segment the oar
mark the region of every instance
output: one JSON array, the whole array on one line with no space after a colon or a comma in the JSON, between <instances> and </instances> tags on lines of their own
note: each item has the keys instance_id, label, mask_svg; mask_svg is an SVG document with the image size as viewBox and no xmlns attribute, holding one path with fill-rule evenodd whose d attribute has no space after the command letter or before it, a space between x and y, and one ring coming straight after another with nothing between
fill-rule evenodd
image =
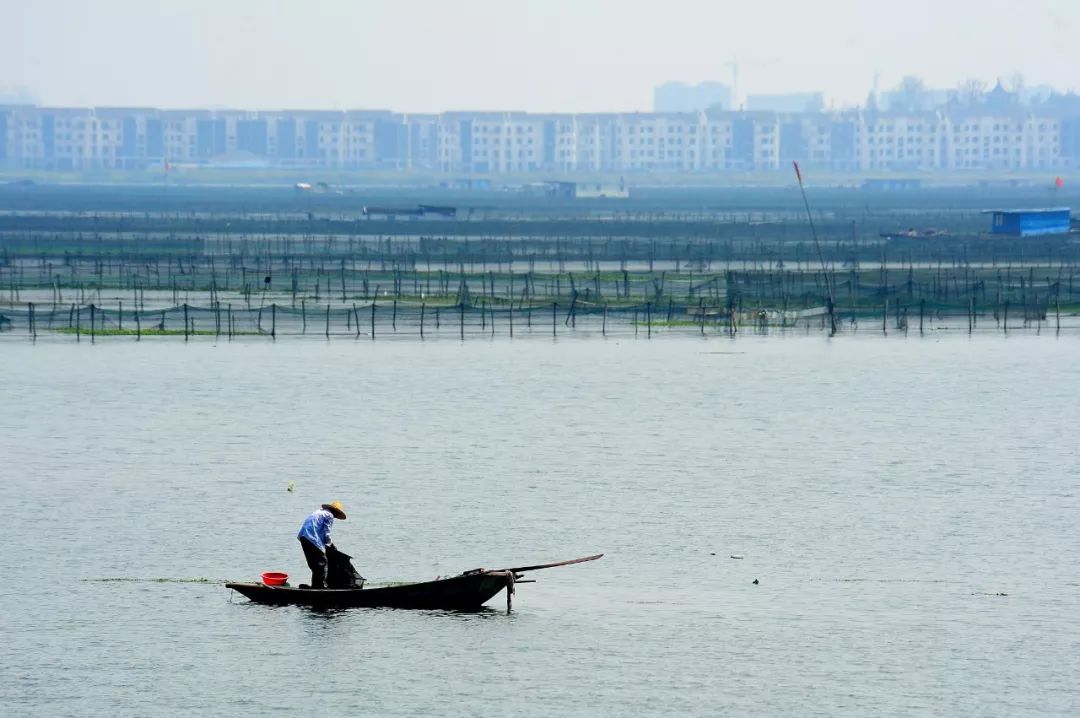
<instances>
[{"instance_id":1,"label":"oar","mask_svg":"<svg viewBox=\"0 0 1080 718\"><path fill-rule=\"evenodd\" d=\"M549 568L581 563L599 559L605 555L601 553L595 555L558 562L514 568L500 569L500 571L504 571L518 573Z\"/></svg>"}]
</instances>

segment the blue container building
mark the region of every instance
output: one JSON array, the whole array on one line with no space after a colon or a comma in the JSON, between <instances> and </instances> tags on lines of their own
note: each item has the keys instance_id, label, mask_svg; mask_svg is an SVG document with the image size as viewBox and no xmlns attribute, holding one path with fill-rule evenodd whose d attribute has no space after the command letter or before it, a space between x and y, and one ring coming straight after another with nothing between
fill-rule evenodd
<instances>
[{"instance_id":1,"label":"blue container building","mask_svg":"<svg viewBox=\"0 0 1080 718\"><path fill-rule=\"evenodd\" d=\"M1066 234L1070 232L1071 220L1070 208L1065 207L1052 208L1017 210L988 210L983 213L992 214L992 233L1024 237L1031 236L1059 234Z\"/></svg>"}]
</instances>

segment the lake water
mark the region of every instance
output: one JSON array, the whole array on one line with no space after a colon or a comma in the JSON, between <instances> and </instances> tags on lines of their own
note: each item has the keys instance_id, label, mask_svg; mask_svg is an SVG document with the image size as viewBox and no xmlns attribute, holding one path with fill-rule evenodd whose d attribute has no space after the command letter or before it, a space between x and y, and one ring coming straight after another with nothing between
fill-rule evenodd
<instances>
[{"instance_id":1,"label":"lake water","mask_svg":"<svg viewBox=\"0 0 1080 718\"><path fill-rule=\"evenodd\" d=\"M692 337L398 341L200 341L107 339L96 344L6 338L0 345L0 497L7 534L0 550L0 705L9 716L340 715L1077 715L1080 711L1080 461L1080 337L961 335L928 337ZM305 514L332 498L344 501L350 519L335 524L333 537L371 581L415 579L606 552L602 561L536 573L520 587L510 616L501 594L486 613L468 614L361 609L326 613L254 605L216 584L98 581L103 578L254 579L264 570L286 570L296 583L308 580L295 533Z\"/></svg>"}]
</instances>

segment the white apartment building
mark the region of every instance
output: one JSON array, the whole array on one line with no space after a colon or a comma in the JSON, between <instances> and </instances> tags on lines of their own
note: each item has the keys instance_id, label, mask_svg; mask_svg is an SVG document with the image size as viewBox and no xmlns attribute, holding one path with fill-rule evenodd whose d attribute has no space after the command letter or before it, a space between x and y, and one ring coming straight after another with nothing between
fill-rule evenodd
<instances>
[{"instance_id":1,"label":"white apartment building","mask_svg":"<svg viewBox=\"0 0 1080 718\"><path fill-rule=\"evenodd\" d=\"M615 115L611 130L613 143L612 163L621 171L697 172L717 168L717 162L723 162L726 155L714 154L717 143L730 141L727 133L723 135L713 133L703 113L648 113L649 114Z\"/></svg>"},{"instance_id":2,"label":"white apartment building","mask_svg":"<svg viewBox=\"0 0 1080 718\"><path fill-rule=\"evenodd\" d=\"M753 165L748 168L757 171L779 169L780 145L779 118L774 114L771 118L762 117L753 122Z\"/></svg>"},{"instance_id":3,"label":"white apartment building","mask_svg":"<svg viewBox=\"0 0 1080 718\"><path fill-rule=\"evenodd\" d=\"M553 128L549 134L551 138L550 156L553 162L553 169L565 172L601 172L613 166L616 148L614 131L617 115L604 113L575 115L551 115L547 117Z\"/></svg>"},{"instance_id":4,"label":"white apartment building","mask_svg":"<svg viewBox=\"0 0 1080 718\"><path fill-rule=\"evenodd\" d=\"M33 167L43 163L45 158L43 116L33 108L18 107L10 109L0 137L5 147L8 163L15 167Z\"/></svg>"},{"instance_id":5,"label":"white apartment building","mask_svg":"<svg viewBox=\"0 0 1080 718\"><path fill-rule=\"evenodd\" d=\"M1080 166L1080 115L1038 115L1014 105L990 109L900 113L865 110L840 113L706 112L670 113L533 114L518 112L450 112L434 115L406 115L383 111L250 111L158 110L151 108L76 108L0 107L0 167L19 168L91 169L152 167L172 163L304 166L351 169L420 168L441 172L489 174L642 172L681 173L782 170L792 160L823 168L848 171L1020 170Z\"/></svg>"},{"instance_id":6,"label":"white apartment building","mask_svg":"<svg viewBox=\"0 0 1080 718\"><path fill-rule=\"evenodd\" d=\"M428 169L438 169L439 138L439 116L432 114L415 114L402 116L401 120L405 132L404 145L402 156L393 159L392 164L401 169L423 168ZM382 158L384 164L391 164L386 158Z\"/></svg>"},{"instance_id":7,"label":"white apartment building","mask_svg":"<svg viewBox=\"0 0 1080 718\"><path fill-rule=\"evenodd\" d=\"M723 170L732 169L732 136L733 124L732 120L718 116L709 118L703 129L703 168L711 170Z\"/></svg>"},{"instance_id":8,"label":"white apartment building","mask_svg":"<svg viewBox=\"0 0 1080 718\"><path fill-rule=\"evenodd\" d=\"M868 170L887 169L926 169L936 167L944 152L942 143L946 140L947 126L939 116L933 113L926 113L905 115L878 113L863 113L858 119L856 125L856 149L857 167Z\"/></svg>"},{"instance_id":9,"label":"white apartment building","mask_svg":"<svg viewBox=\"0 0 1080 718\"><path fill-rule=\"evenodd\" d=\"M951 125L949 149L945 165L951 169L986 168L993 169L1050 168L1060 166L1060 123L1056 118L1037 118L1026 113L1010 115L966 116L945 120Z\"/></svg>"},{"instance_id":10,"label":"white apartment building","mask_svg":"<svg viewBox=\"0 0 1080 718\"><path fill-rule=\"evenodd\" d=\"M476 113L469 117L459 118L460 126L461 158L465 169L477 172L489 172L499 174L534 172L544 167L545 120L538 116L530 116L524 113Z\"/></svg>"}]
</instances>

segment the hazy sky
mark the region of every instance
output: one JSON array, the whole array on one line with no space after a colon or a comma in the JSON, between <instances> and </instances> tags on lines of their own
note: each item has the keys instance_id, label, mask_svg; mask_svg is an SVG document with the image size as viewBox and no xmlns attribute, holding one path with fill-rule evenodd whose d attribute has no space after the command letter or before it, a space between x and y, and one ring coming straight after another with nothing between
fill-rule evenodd
<instances>
[{"instance_id":1,"label":"hazy sky","mask_svg":"<svg viewBox=\"0 0 1080 718\"><path fill-rule=\"evenodd\" d=\"M41 103L60 105L139 105L165 107L308 108L386 108L411 112L485 108L542 111L650 110L653 86L668 80L731 80L730 59L739 59L740 94L820 89L839 104L862 103L878 70L882 88L895 84L903 74L918 74L931 86L952 88L969 76L991 83L1019 71L1030 84L1049 83L1064 89L1080 86L1080 0L270 0L0 0L0 91L24 85Z\"/></svg>"}]
</instances>

